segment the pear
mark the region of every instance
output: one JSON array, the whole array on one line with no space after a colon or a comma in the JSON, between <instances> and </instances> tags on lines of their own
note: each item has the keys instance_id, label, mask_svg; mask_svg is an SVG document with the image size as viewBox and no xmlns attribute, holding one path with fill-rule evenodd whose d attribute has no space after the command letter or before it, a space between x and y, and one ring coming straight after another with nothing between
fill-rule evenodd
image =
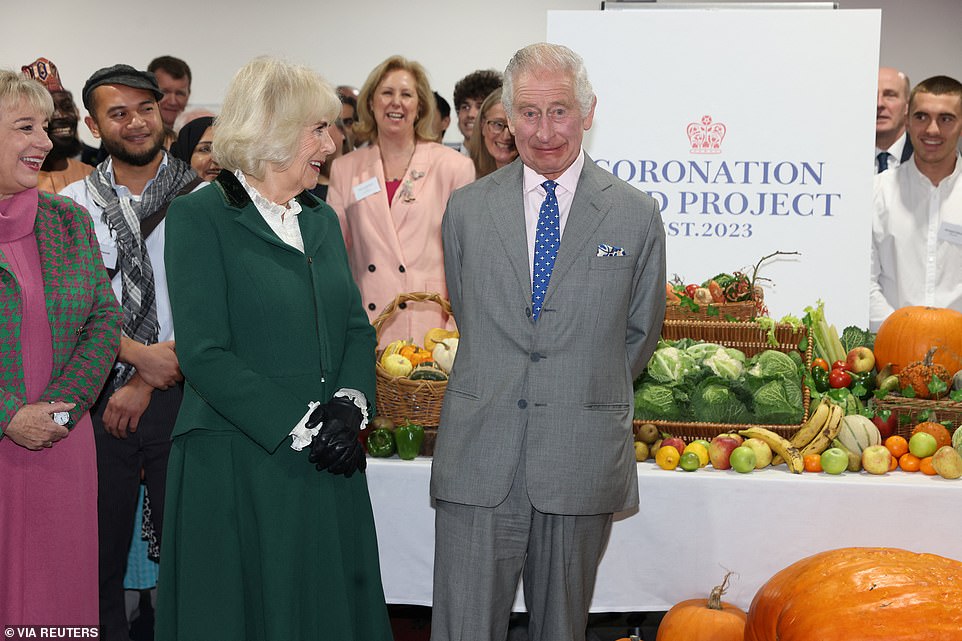
<instances>
[{"instance_id":1,"label":"pear","mask_svg":"<svg viewBox=\"0 0 962 641\"><path fill-rule=\"evenodd\" d=\"M943 446L933 455L932 462L932 466L939 475L947 479L957 479L962 477L962 457L955 449L950 446Z\"/></svg>"}]
</instances>

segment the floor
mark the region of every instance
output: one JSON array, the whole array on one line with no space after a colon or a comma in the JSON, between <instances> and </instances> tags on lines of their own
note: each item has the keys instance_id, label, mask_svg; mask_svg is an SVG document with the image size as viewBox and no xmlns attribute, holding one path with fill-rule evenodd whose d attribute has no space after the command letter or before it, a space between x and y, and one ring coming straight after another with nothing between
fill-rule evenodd
<instances>
[{"instance_id":1,"label":"floor","mask_svg":"<svg viewBox=\"0 0 962 641\"><path fill-rule=\"evenodd\" d=\"M655 641L657 628L664 612L655 613L615 613L593 614L589 616L589 624L586 641L613 641L636 633L642 641ZM395 641L429 641L431 608L427 607L404 605L389 605L388 607ZM143 616L134 621L130 635L132 641L153 641L153 616L149 601L144 601L142 605ZM527 641L526 622L523 614L515 614L512 618L508 641Z\"/></svg>"},{"instance_id":2,"label":"floor","mask_svg":"<svg viewBox=\"0 0 962 641\"><path fill-rule=\"evenodd\" d=\"M655 641L658 625L665 612L653 612L651 613L603 613L590 615L586 641L613 641L636 633L642 641ZM389 605L394 641L430 641L430 607L399 605ZM523 614L515 614L509 632L508 641L527 641L526 624Z\"/></svg>"}]
</instances>

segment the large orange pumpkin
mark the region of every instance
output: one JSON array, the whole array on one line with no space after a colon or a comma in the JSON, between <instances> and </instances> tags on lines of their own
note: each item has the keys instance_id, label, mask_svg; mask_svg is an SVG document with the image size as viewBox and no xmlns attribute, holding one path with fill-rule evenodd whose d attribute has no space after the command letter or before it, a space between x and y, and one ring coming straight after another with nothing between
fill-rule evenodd
<instances>
[{"instance_id":1,"label":"large orange pumpkin","mask_svg":"<svg viewBox=\"0 0 962 641\"><path fill-rule=\"evenodd\" d=\"M658 627L656 641L743 641L747 613L731 604L721 601L721 597L728 585L729 571L721 585L713 588L708 599L692 599L680 602L672 607L663 618Z\"/></svg>"},{"instance_id":2,"label":"large orange pumpkin","mask_svg":"<svg viewBox=\"0 0 962 641\"><path fill-rule=\"evenodd\" d=\"M932 360L945 366L952 375L962 368L962 313L951 309L915 306L901 308L893 312L882 324L878 330L874 346L874 352L879 369L891 362L893 374L912 362L923 360L930 348L937 347Z\"/></svg>"},{"instance_id":3,"label":"large orange pumpkin","mask_svg":"<svg viewBox=\"0 0 962 641\"><path fill-rule=\"evenodd\" d=\"M919 554L893 548L844 548L820 553L801 560L777 573L757 592L749 609L744 641L959 641L962 637L962 562L930 554Z\"/></svg>"}]
</instances>

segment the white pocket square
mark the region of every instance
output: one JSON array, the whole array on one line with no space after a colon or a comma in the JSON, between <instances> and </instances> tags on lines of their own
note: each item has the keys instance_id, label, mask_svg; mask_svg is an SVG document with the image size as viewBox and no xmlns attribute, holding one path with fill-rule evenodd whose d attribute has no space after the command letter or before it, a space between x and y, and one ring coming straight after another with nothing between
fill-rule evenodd
<instances>
[{"instance_id":1,"label":"white pocket square","mask_svg":"<svg viewBox=\"0 0 962 641\"><path fill-rule=\"evenodd\" d=\"M625 256L626 254L623 248L602 243L598 245L598 248L596 256L603 257L608 257Z\"/></svg>"}]
</instances>

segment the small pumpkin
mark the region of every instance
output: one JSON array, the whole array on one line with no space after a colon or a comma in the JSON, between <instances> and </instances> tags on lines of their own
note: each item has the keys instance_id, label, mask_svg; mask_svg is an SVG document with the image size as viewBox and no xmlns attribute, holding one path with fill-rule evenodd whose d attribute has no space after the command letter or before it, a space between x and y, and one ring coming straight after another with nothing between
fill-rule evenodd
<instances>
[{"instance_id":1,"label":"small pumpkin","mask_svg":"<svg viewBox=\"0 0 962 641\"><path fill-rule=\"evenodd\" d=\"M931 435L935 438L938 447L952 444L951 432L942 424L930 421L926 421L917 424L912 430L911 435L921 432L927 433Z\"/></svg>"},{"instance_id":2,"label":"small pumpkin","mask_svg":"<svg viewBox=\"0 0 962 641\"><path fill-rule=\"evenodd\" d=\"M415 367L423 362L431 360L432 356L431 352L414 344L407 344L400 348L399 353L410 361Z\"/></svg>"},{"instance_id":3,"label":"small pumpkin","mask_svg":"<svg viewBox=\"0 0 962 641\"><path fill-rule=\"evenodd\" d=\"M656 641L742 641L747 617L745 612L732 604L722 601L721 597L727 589L731 571L724 578L722 584L713 588L707 599L690 599L674 605L665 615L658 626Z\"/></svg>"},{"instance_id":4,"label":"small pumpkin","mask_svg":"<svg viewBox=\"0 0 962 641\"><path fill-rule=\"evenodd\" d=\"M962 312L946 308L911 306L895 310L879 327L873 350L879 367L892 363L892 373L896 374L909 363L921 360L932 347L938 348L934 357L934 362L943 365L952 373L962 368Z\"/></svg>"},{"instance_id":5,"label":"small pumpkin","mask_svg":"<svg viewBox=\"0 0 962 641\"><path fill-rule=\"evenodd\" d=\"M934 362L933 357L938 348L932 347L925 356L924 360L912 362L901 370L898 375L900 388L904 389L910 387L914 390L915 397L921 399L938 399L948 394L948 386L950 382L950 373L944 365ZM944 384L941 391L933 391L930 385L934 382L936 376Z\"/></svg>"},{"instance_id":6,"label":"small pumpkin","mask_svg":"<svg viewBox=\"0 0 962 641\"><path fill-rule=\"evenodd\" d=\"M801 560L778 572L758 590L749 609L743 641L892 641L911 641L960 639L962 619L962 562L931 554L921 554L893 548L841 548L820 553Z\"/></svg>"}]
</instances>

